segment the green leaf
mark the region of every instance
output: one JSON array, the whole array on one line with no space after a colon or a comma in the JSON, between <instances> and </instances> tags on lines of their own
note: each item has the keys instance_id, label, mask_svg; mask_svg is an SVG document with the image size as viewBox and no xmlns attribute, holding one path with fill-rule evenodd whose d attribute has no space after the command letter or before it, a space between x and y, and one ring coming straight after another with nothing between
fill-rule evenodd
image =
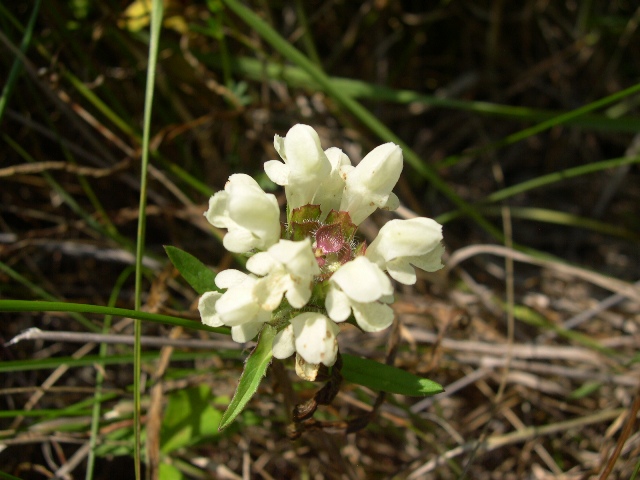
<instances>
[{"instance_id":1,"label":"green leaf","mask_svg":"<svg viewBox=\"0 0 640 480\"><path fill-rule=\"evenodd\" d=\"M201 295L208 291L217 290L214 283L215 275L213 271L192 255L173 246L164 246L165 250L170 260L183 277L196 292Z\"/></svg>"},{"instance_id":2,"label":"green leaf","mask_svg":"<svg viewBox=\"0 0 640 480\"><path fill-rule=\"evenodd\" d=\"M21 480L20 478L0 471L0 478L4 479L13 480Z\"/></svg>"},{"instance_id":3,"label":"green leaf","mask_svg":"<svg viewBox=\"0 0 640 480\"><path fill-rule=\"evenodd\" d=\"M158 480L183 480L185 477L179 469L172 465L166 463L162 463L159 465Z\"/></svg>"},{"instance_id":4,"label":"green leaf","mask_svg":"<svg viewBox=\"0 0 640 480\"><path fill-rule=\"evenodd\" d=\"M217 435L217 430L222 413L211 406L213 399L210 389L205 384L200 386L176 391L170 395L161 429L161 452L168 453L182 447L193 445L207 438Z\"/></svg>"},{"instance_id":5,"label":"green leaf","mask_svg":"<svg viewBox=\"0 0 640 480\"><path fill-rule=\"evenodd\" d=\"M229 406L223 415L218 430L221 431L231 424L236 417L240 414L248 402L255 393L271 361L272 355L272 344L278 329L266 323L261 331L257 344L253 351L247 359L244 370L240 378L238 386Z\"/></svg>"},{"instance_id":6,"label":"green leaf","mask_svg":"<svg viewBox=\"0 0 640 480\"><path fill-rule=\"evenodd\" d=\"M442 386L428 379L419 377L403 370L371 360L344 354L342 355L343 367L341 371L343 378L350 382L365 386L374 390L413 396L430 396L444 391Z\"/></svg>"},{"instance_id":7,"label":"green leaf","mask_svg":"<svg viewBox=\"0 0 640 480\"><path fill-rule=\"evenodd\" d=\"M599 382L590 381L585 383L580 387L569 394L568 398L572 400L576 400L581 399L588 396L599 389L603 383Z\"/></svg>"}]
</instances>

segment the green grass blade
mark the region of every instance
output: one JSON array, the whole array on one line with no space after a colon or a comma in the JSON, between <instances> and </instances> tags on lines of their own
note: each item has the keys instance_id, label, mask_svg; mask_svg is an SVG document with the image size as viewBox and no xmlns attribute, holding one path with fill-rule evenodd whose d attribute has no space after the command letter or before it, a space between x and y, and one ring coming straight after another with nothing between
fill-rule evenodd
<instances>
[{"instance_id":1,"label":"green grass blade","mask_svg":"<svg viewBox=\"0 0 640 480\"><path fill-rule=\"evenodd\" d=\"M6 479L9 480L21 480L20 478L0 471L0 478Z\"/></svg>"},{"instance_id":2,"label":"green grass blade","mask_svg":"<svg viewBox=\"0 0 640 480\"><path fill-rule=\"evenodd\" d=\"M528 122L539 122L556 118L564 112L537 109L528 107L499 104L483 101L472 101L434 96L420 93L411 90L395 89L354 79L339 77L329 77L334 86L355 99L364 99L402 104L411 104L471 112L476 114ZM230 63L234 72L260 82L266 78L284 81L290 86L316 89L320 87L309 74L296 66L284 65L273 62L266 62L248 57L237 57ZM585 114L580 116L566 119L564 124L593 130L635 133L640 130L640 119L634 117L614 118L598 114ZM215 57L209 57L205 60L214 67L222 68L221 61Z\"/></svg>"},{"instance_id":3,"label":"green grass blade","mask_svg":"<svg viewBox=\"0 0 640 480\"><path fill-rule=\"evenodd\" d=\"M540 176L524 182L497 191L487 196L481 203L489 203L501 201L519 194L532 190L557 183L567 179L574 178L588 174L632 164L640 163L640 156L624 157L596 162L591 163ZM579 223L585 228L589 228L611 234L635 240L637 236L626 230L589 219L582 219ZM442 214L436 218L437 221L444 224L462 216L461 212L458 210ZM482 211L487 211L486 208L478 207ZM524 219L527 214L522 210Z\"/></svg>"},{"instance_id":4,"label":"green grass blade","mask_svg":"<svg viewBox=\"0 0 640 480\"><path fill-rule=\"evenodd\" d=\"M518 219L528 220L579 228L626 239L635 242L640 242L640 235L627 229L589 218L579 216L564 212L547 209L531 207L509 207L511 216ZM494 206L487 207L479 207L479 210L486 215L499 217L503 214L502 207ZM443 223L447 223L461 216L460 212L451 212L438 218Z\"/></svg>"},{"instance_id":5,"label":"green grass blade","mask_svg":"<svg viewBox=\"0 0 640 480\"><path fill-rule=\"evenodd\" d=\"M13 63L0 97L0 121L1 121L10 96L21 69L22 61L20 57L16 56ZM24 55L31 43L33 31L38 14L40 10L41 0L36 0L33 7L20 47L20 52Z\"/></svg>"},{"instance_id":6,"label":"green grass blade","mask_svg":"<svg viewBox=\"0 0 640 480\"><path fill-rule=\"evenodd\" d=\"M438 164L438 167L447 167L455 164L462 159L470 156L474 156L499 149L506 146L511 145L542 132L559 125L563 125L586 114L640 92L640 82L638 84L568 112L560 114L531 127L523 129L504 138L498 141L482 147L474 149L459 155L454 155L446 158Z\"/></svg>"},{"instance_id":7,"label":"green grass blade","mask_svg":"<svg viewBox=\"0 0 640 480\"><path fill-rule=\"evenodd\" d=\"M491 202L496 202L533 189L559 182L566 179L578 177L587 174L631 164L640 163L640 156L624 157L591 163L553 173L547 175L543 175L516 185L499 190L489 195L484 201Z\"/></svg>"},{"instance_id":8,"label":"green grass blade","mask_svg":"<svg viewBox=\"0 0 640 480\"><path fill-rule=\"evenodd\" d=\"M52 303L63 304L63 302L58 302L56 297L37 285L33 283L1 261L0 263L0 271L4 273L17 282L21 284L30 290L36 295L52 302ZM90 331L95 332L99 332L100 328L95 325L88 319L76 312L70 312L70 316L73 318ZM14 302L17 300L0 300L0 305L4 302Z\"/></svg>"},{"instance_id":9,"label":"green grass blade","mask_svg":"<svg viewBox=\"0 0 640 480\"><path fill-rule=\"evenodd\" d=\"M314 64L320 68L322 68L322 64L315 45L307 17L304 7L304 2L301 0L295 0L295 9L299 27L303 29L302 39L301 39L308 56Z\"/></svg>"},{"instance_id":10,"label":"green grass blade","mask_svg":"<svg viewBox=\"0 0 640 480\"><path fill-rule=\"evenodd\" d=\"M151 129L151 117L153 101L160 33L164 8L163 0L154 0L152 4L151 17L151 25L145 98L142 146L142 154L138 226L137 233L135 282L135 310L141 310L142 282L142 275L146 225L147 183ZM134 328L135 341L134 352L134 407L135 441L134 459L135 465L135 480L141 480L141 403L140 399L141 355L141 345L140 341L142 325L140 320L136 320Z\"/></svg>"},{"instance_id":11,"label":"green grass blade","mask_svg":"<svg viewBox=\"0 0 640 480\"><path fill-rule=\"evenodd\" d=\"M96 377L95 382L96 388L94 396L95 402L93 406L90 431L90 447L87 462L85 480L92 480L94 476L95 459L96 455L95 451L97 443L98 432L100 421L101 404L98 400L102 395L102 386L104 378L100 369L96 369ZM135 270L131 267L127 267L119 276L116 281L107 305L109 307L113 307L116 303L125 281ZM112 315L105 315L104 319L102 332L106 334L110 331ZM108 345L105 343L101 343L99 349L99 354L100 358L106 358Z\"/></svg>"},{"instance_id":12,"label":"green grass blade","mask_svg":"<svg viewBox=\"0 0 640 480\"><path fill-rule=\"evenodd\" d=\"M229 335L231 331L226 327L209 327L203 324L199 321L186 319L167 315L157 314L142 311L111 307L53 301L0 300L0 312L66 312L89 313L103 315L110 315L147 321L169 325ZM94 331L98 332L101 330L94 326Z\"/></svg>"}]
</instances>

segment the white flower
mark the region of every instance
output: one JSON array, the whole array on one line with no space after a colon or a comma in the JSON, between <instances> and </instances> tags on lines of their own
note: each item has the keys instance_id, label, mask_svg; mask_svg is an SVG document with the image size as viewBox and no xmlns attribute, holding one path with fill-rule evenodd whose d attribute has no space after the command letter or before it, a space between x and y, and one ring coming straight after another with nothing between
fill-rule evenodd
<instances>
[{"instance_id":1,"label":"white flower","mask_svg":"<svg viewBox=\"0 0 640 480\"><path fill-rule=\"evenodd\" d=\"M224 293L214 292L207 292L200 298L198 306L203 324L211 326L220 326L225 325L231 327L232 336L233 340L239 343L244 343L254 338L265 323L271 319L271 313L261 308L253 294L256 279L239 271L230 269L219 273L216 277L216 285L220 288L228 290Z\"/></svg>"},{"instance_id":2,"label":"white flower","mask_svg":"<svg viewBox=\"0 0 640 480\"><path fill-rule=\"evenodd\" d=\"M380 268L365 257L360 256L341 266L332 276L329 280L330 286L326 299L325 306L330 318L337 322L345 321L352 311L357 322L361 329L367 332L375 332L387 328L392 322L394 317L392 309L386 304L392 301L393 288L389 279Z\"/></svg>"},{"instance_id":3,"label":"white flower","mask_svg":"<svg viewBox=\"0 0 640 480\"><path fill-rule=\"evenodd\" d=\"M313 312L307 312L294 317L288 326L275 335L272 350L274 358L284 359L296 353L296 373L305 380L314 381L318 372L320 363L330 367L336 362L338 349L337 336L340 330L336 324L321 313Z\"/></svg>"},{"instance_id":4,"label":"white flower","mask_svg":"<svg viewBox=\"0 0 640 480\"><path fill-rule=\"evenodd\" d=\"M307 125L297 124L289 130L284 139L276 134L274 141L274 146L284 163L277 160L271 160L265 163L264 168L267 175L274 183L284 186L289 210L311 203L313 198L321 183L329 173L331 169L331 165L321 147L319 137L313 128Z\"/></svg>"},{"instance_id":5,"label":"white flower","mask_svg":"<svg viewBox=\"0 0 640 480\"><path fill-rule=\"evenodd\" d=\"M320 185L311 203L320 205L322 213L320 219L323 220L329 214L331 210L339 210L340 205L345 183L345 181L342 175L342 170L346 167L351 167L351 163L347 155L343 153L340 149L333 147L326 150L325 153L331 165L331 171L325 178Z\"/></svg>"},{"instance_id":6,"label":"white flower","mask_svg":"<svg viewBox=\"0 0 640 480\"><path fill-rule=\"evenodd\" d=\"M377 208L384 208L392 210L398 207L399 203L397 196L391 192L398 180L403 166L403 160L401 148L391 142L377 147L364 157L356 167L342 167L342 173L346 176L345 187L340 206L340 210L349 212L352 222L357 226Z\"/></svg>"},{"instance_id":7,"label":"white flower","mask_svg":"<svg viewBox=\"0 0 640 480\"><path fill-rule=\"evenodd\" d=\"M305 312L293 318L290 325L278 334L274 340L274 357L279 358L286 358L294 352L291 348L292 341L296 352L303 358L306 363L316 365L321 363L327 366L331 366L336 362L338 347L337 338L340 328L332 321L320 313L314 312Z\"/></svg>"},{"instance_id":8,"label":"white flower","mask_svg":"<svg viewBox=\"0 0 640 480\"><path fill-rule=\"evenodd\" d=\"M307 303L311 295L314 276L320 274L320 270L313 252L310 239L306 238L301 241L293 241L281 239L278 243L272 246L265 252L258 253L250 258L246 265L247 269L253 273L264 277L257 280L253 291L255 296L264 309L271 311L278 307L284 294L292 307L301 308Z\"/></svg>"},{"instance_id":9,"label":"white flower","mask_svg":"<svg viewBox=\"0 0 640 480\"><path fill-rule=\"evenodd\" d=\"M384 225L375 239L367 248L364 256L388 272L390 276L399 282L408 285L416 284L416 275L414 266L429 272L434 272L443 267L441 260L444 249L442 242L442 226L432 219L420 217L407 220L391 220Z\"/></svg>"},{"instance_id":10,"label":"white flower","mask_svg":"<svg viewBox=\"0 0 640 480\"><path fill-rule=\"evenodd\" d=\"M225 186L225 190L218 192L211 197L209 204L209 209L204 213L207 219L213 226L229 230L222 243L229 252L244 253L254 249L265 250L279 240L281 230L279 221L280 213L278 204L274 195L265 193L253 178L244 174L233 174Z\"/></svg>"},{"instance_id":11,"label":"white flower","mask_svg":"<svg viewBox=\"0 0 640 480\"><path fill-rule=\"evenodd\" d=\"M284 359L290 357L295 351L295 338L292 325L290 324L275 335L272 347L273 357L280 359Z\"/></svg>"}]
</instances>

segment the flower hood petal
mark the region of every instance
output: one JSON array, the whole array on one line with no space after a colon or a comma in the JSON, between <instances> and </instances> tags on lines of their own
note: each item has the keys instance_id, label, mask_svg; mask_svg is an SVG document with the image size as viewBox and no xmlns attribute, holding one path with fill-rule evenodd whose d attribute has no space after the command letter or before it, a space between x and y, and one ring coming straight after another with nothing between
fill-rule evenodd
<instances>
[{"instance_id":1,"label":"flower hood petal","mask_svg":"<svg viewBox=\"0 0 640 480\"><path fill-rule=\"evenodd\" d=\"M353 169L343 169L346 177L345 187L340 206L340 210L349 212L353 223L358 225L377 208L392 207L395 203L395 199L389 202L391 192L398 180L403 166L403 160L401 148L391 142L377 147L373 150Z\"/></svg>"},{"instance_id":2,"label":"flower hood petal","mask_svg":"<svg viewBox=\"0 0 640 480\"><path fill-rule=\"evenodd\" d=\"M330 281L338 286L349 298L358 302L365 303L376 301L384 295L389 295L393 293L393 288L389 279L380 269L377 265L373 263L363 256L359 256L343 265L331 276Z\"/></svg>"}]
</instances>

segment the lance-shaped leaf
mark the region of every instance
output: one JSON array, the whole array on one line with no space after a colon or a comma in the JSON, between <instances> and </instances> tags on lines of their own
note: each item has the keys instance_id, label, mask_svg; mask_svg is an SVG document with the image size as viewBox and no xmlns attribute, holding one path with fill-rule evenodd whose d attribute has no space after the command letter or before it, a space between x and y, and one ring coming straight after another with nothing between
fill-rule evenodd
<instances>
[{"instance_id":1,"label":"lance-shaped leaf","mask_svg":"<svg viewBox=\"0 0 640 480\"><path fill-rule=\"evenodd\" d=\"M246 405L255 393L272 359L272 345L277 329L269 324L265 324L261 331L257 344L245 363L245 367L241 376L235 393L229 405L223 415L217 430L221 431L231 424L236 417L240 414Z\"/></svg>"},{"instance_id":2,"label":"lance-shaped leaf","mask_svg":"<svg viewBox=\"0 0 640 480\"><path fill-rule=\"evenodd\" d=\"M195 257L188 253L172 246L165 246L165 250L169 258L175 267L194 290L200 295L213 290L217 290L216 286L214 282L215 278L215 273Z\"/></svg>"},{"instance_id":3,"label":"lance-shaped leaf","mask_svg":"<svg viewBox=\"0 0 640 480\"><path fill-rule=\"evenodd\" d=\"M374 390L411 396L428 396L443 392L443 387L437 383L425 378L419 377L410 373L392 366L380 363L375 361L346 354L342 354L343 366L341 372L344 379L350 382L365 386Z\"/></svg>"}]
</instances>

